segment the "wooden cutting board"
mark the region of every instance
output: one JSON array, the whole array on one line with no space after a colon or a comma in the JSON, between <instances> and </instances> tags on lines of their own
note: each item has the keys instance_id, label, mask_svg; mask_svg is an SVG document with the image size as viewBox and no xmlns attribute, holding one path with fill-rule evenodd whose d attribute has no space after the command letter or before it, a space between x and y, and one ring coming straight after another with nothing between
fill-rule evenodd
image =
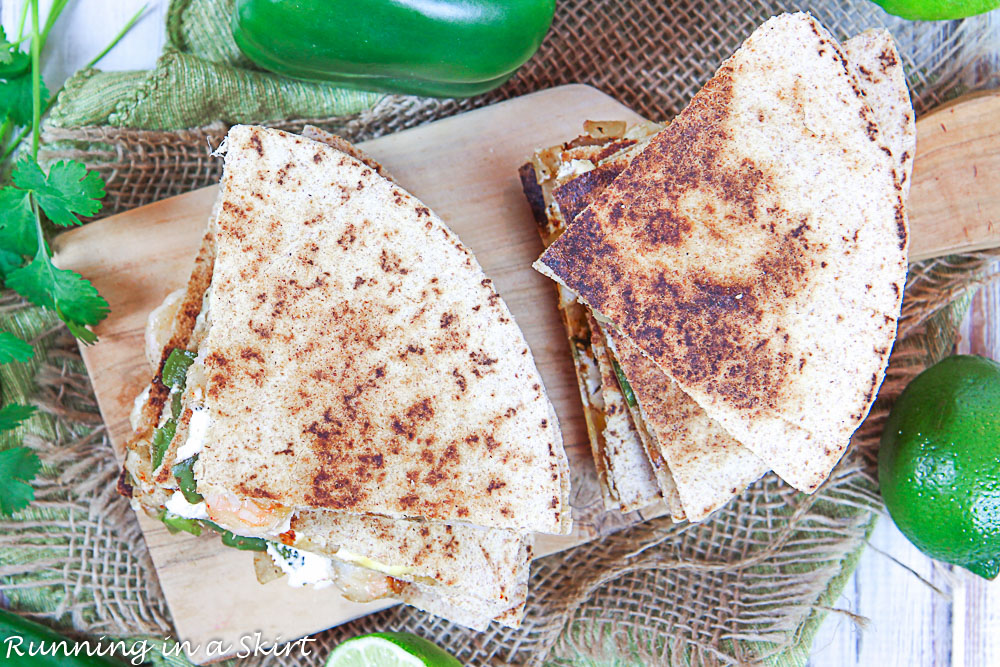
<instances>
[{"instance_id":1,"label":"wooden cutting board","mask_svg":"<svg viewBox=\"0 0 1000 667\"><path fill-rule=\"evenodd\" d=\"M603 93L581 84L551 89L361 144L409 190L439 214L474 252L523 329L559 417L572 469L575 534L566 538L541 536L536 551L543 556L664 512L662 507L625 516L603 511L566 336L556 309L555 289L529 266L543 250L517 178L517 168L538 148L557 144L580 133L584 119L639 121L639 116ZM133 400L152 376L142 351L146 315L171 291L185 285L217 188L209 187L89 224L64 234L55 241L58 264L87 276L111 304L111 315L95 329L100 342L82 351L110 437L119 455L129 434L128 416ZM292 640L388 606L385 602L366 604L349 603L331 590L291 589L280 580L262 587L255 581L250 554L225 547L213 536L170 535L161 524L140 514L139 520L180 638L191 642L195 661L213 660L240 650L240 638L259 632L263 642ZM918 141L933 137L934 152L926 157L918 147L911 204L912 248L919 257L1000 244L996 223L997 197L994 189L990 224L979 222L940 215L935 207L959 190L958 206L996 170L996 142L983 158L994 165L954 176L955 164L968 164L970 122L965 114L951 112L932 127L921 121ZM980 100L976 116L987 126L990 113ZM212 639L230 650L206 652ZM949 138L962 137L957 147Z\"/></svg>"}]
</instances>

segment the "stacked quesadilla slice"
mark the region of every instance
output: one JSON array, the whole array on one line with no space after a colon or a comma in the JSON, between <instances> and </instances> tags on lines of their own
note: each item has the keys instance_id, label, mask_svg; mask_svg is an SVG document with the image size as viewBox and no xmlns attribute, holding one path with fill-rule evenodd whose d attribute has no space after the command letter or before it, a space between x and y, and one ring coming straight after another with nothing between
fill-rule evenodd
<instances>
[{"instance_id":1,"label":"stacked quesadilla slice","mask_svg":"<svg viewBox=\"0 0 1000 667\"><path fill-rule=\"evenodd\" d=\"M587 337L600 343L587 349L613 367L596 391L581 389L588 412L601 412L608 405L585 394L630 395L632 429L607 429L593 441L596 457L606 459L608 437L642 441L652 475L667 501L675 494L683 512L670 514L700 521L770 468L799 489L814 490L834 465L874 398L891 348L905 276L905 195L915 147L913 114L898 54L887 31L868 31L840 45L810 16L799 14L776 17L757 30L675 120L654 136L617 153L610 148L646 126L607 136L592 131L615 123L591 123L581 138L540 152L520 171L523 187L540 226L558 228L542 235L548 248L535 267L558 282L561 309L589 309L589 332L574 332L574 342ZM606 465L609 489L619 484L613 466ZM616 500L611 489L608 506L635 509Z\"/></svg>"},{"instance_id":2,"label":"stacked quesadilla slice","mask_svg":"<svg viewBox=\"0 0 1000 667\"><path fill-rule=\"evenodd\" d=\"M236 126L224 143L225 169L216 205L187 289L154 314L148 336L157 360L156 376L139 399L119 487L134 503L176 530L219 530L226 545L256 551L255 567L262 582L284 575L290 585L338 585L351 600L397 599L478 629L495 620L515 627L523 617L533 532L564 534L570 532L569 475L557 419L520 328L470 252L434 213L383 175L385 171L343 140L311 131L316 140L258 127Z\"/></svg>"}]
</instances>

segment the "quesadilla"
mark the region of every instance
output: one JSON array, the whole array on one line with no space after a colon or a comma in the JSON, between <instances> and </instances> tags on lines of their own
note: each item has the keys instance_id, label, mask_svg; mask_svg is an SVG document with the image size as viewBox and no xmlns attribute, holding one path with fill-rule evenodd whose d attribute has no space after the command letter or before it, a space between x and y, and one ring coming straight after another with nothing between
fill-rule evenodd
<instances>
[{"instance_id":1,"label":"quesadilla","mask_svg":"<svg viewBox=\"0 0 1000 667\"><path fill-rule=\"evenodd\" d=\"M597 413L604 424L603 441L595 441L595 460L601 468L597 452L617 454L619 475L611 475L610 484L618 477L624 477L624 482L647 479L661 491L673 520L700 521L768 470L757 459L704 414L665 374L643 356L619 355L614 342L622 338L588 313L586 325L569 334L573 342L586 335L591 341L592 358L600 370L600 383L584 414ZM660 126L643 124L626 132L624 127L616 127L621 137L607 137L603 143L589 143L586 151L566 145L538 152L533 162L521 168L522 184L540 227L550 230L542 242L551 243L565 228L565 212L579 212L621 172ZM564 315L584 307L563 286L556 284L561 295L560 308ZM627 466L639 467L650 472L638 474ZM642 136L644 140L631 143L626 137ZM581 375L581 393L585 395L584 381ZM622 447L631 445L631 453Z\"/></svg>"},{"instance_id":2,"label":"quesadilla","mask_svg":"<svg viewBox=\"0 0 1000 667\"><path fill-rule=\"evenodd\" d=\"M557 286L560 312L569 338L598 480L606 508L628 512L662 503L664 495L658 480L664 481L671 511L682 513L667 471L660 467L655 473L645 452L625 396L616 382L608 383L606 353L599 335L592 327L587 309L565 288ZM625 122L592 122L585 123L584 134L562 145L538 151L531 162L522 166L519 175L544 245L548 246L566 229L566 219L554 193L593 173L599 161L618 156L641 145L656 133L659 125L643 124L626 131Z\"/></svg>"},{"instance_id":3,"label":"quesadilla","mask_svg":"<svg viewBox=\"0 0 1000 667\"><path fill-rule=\"evenodd\" d=\"M570 521L565 482L568 469L555 416L521 331L473 256L430 210L356 160L319 144L271 131L237 125L227 136L221 206L216 222L216 260L210 301L226 304L212 310L210 327L195 367L203 366L206 382L202 404L211 421L197 469L219 491L262 499L280 497L289 505L467 523L510 530L567 533ZM261 173L279 187L262 196L257 186ZM268 466L265 460L284 455L282 466ZM329 159L333 168L317 167Z\"/></svg>"},{"instance_id":4,"label":"quesadilla","mask_svg":"<svg viewBox=\"0 0 1000 667\"><path fill-rule=\"evenodd\" d=\"M492 619L517 626L523 614L533 532L565 533L570 529L568 468L556 417L519 328L473 257L435 214L378 173L377 166L342 139L312 133L338 148L264 128L236 126L225 142L226 167L218 200L186 292L158 314L147 341L163 342L156 377L140 399L119 488L137 505L178 529L219 529L225 543L270 554L273 566L259 556L254 564L262 581L284 573L293 585L338 583L352 599L395 598L478 628Z\"/></svg>"},{"instance_id":5,"label":"quesadilla","mask_svg":"<svg viewBox=\"0 0 1000 667\"><path fill-rule=\"evenodd\" d=\"M850 436L868 412L882 378L894 337L906 271L907 234L901 161L879 130L879 120L840 45L811 16L798 14L775 17L758 29L670 124L575 218L567 231L545 251L535 268L567 287L630 340L735 439L796 488L814 492L843 453Z\"/></svg>"}]
</instances>

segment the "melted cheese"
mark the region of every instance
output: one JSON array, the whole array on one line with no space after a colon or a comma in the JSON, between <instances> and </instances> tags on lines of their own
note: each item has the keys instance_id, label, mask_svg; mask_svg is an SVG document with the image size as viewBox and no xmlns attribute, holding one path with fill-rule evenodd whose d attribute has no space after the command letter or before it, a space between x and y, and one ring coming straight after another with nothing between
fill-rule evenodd
<instances>
[{"instance_id":1,"label":"melted cheese","mask_svg":"<svg viewBox=\"0 0 1000 667\"><path fill-rule=\"evenodd\" d=\"M167 295L163 302L152 311L148 317L144 336L146 357L151 367L158 368L163 349L169 341L172 333L174 319L183 299L185 289L179 289Z\"/></svg>"},{"instance_id":2,"label":"melted cheese","mask_svg":"<svg viewBox=\"0 0 1000 667\"><path fill-rule=\"evenodd\" d=\"M567 162L563 162L560 166L555 180L563 180L573 178L593 170L596 166L590 160L572 159Z\"/></svg>"},{"instance_id":3,"label":"melted cheese","mask_svg":"<svg viewBox=\"0 0 1000 667\"><path fill-rule=\"evenodd\" d=\"M379 562L348 550L341 547L335 554L336 558L356 564L362 567L384 573L390 576L397 577L412 574L417 568L402 566L394 566Z\"/></svg>"}]
</instances>

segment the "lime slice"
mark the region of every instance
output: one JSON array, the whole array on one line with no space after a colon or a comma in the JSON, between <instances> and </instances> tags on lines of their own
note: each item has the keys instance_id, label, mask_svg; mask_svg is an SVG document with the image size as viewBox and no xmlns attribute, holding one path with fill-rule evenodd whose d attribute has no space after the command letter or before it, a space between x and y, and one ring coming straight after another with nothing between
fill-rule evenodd
<instances>
[{"instance_id":1,"label":"lime slice","mask_svg":"<svg viewBox=\"0 0 1000 667\"><path fill-rule=\"evenodd\" d=\"M343 642L332 651L327 660L326 667L461 667L461 663L447 652L431 642L416 635L408 633L387 633L363 635Z\"/></svg>"}]
</instances>

